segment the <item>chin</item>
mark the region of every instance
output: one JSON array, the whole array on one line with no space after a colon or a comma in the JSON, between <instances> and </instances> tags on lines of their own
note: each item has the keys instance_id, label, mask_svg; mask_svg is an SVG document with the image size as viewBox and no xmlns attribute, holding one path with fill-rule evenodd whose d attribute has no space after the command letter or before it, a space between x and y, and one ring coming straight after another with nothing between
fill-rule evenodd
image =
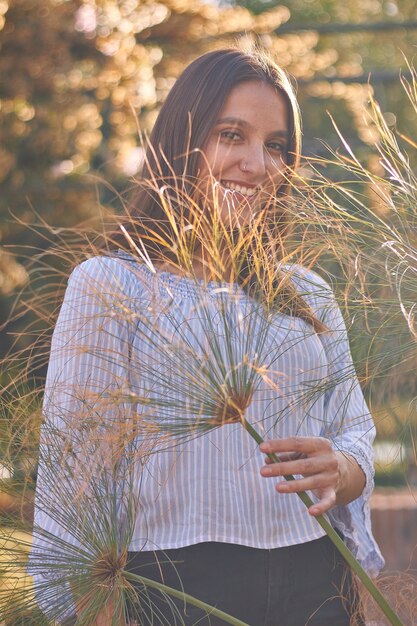
<instances>
[{"instance_id":1,"label":"chin","mask_svg":"<svg viewBox=\"0 0 417 626\"><path fill-rule=\"evenodd\" d=\"M258 198L253 197L247 198L240 194L234 193L232 194L228 193L223 195L222 201L219 204L218 208L220 217L223 224L232 228L238 228L249 224L253 216L259 208L258 205Z\"/></svg>"},{"instance_id":2,"label":"chin","mask_svg":"<svg viewBox=\"0 0 417 626\"><path fill-rule=\"evenodd\" d=\"M220 212L220 217L222 224L233 229L242 227L247 226L250 222L254 212L252 206L245 206L239 205L237 206L227 206L221 207Z\"/></svg>"}]
</instances>

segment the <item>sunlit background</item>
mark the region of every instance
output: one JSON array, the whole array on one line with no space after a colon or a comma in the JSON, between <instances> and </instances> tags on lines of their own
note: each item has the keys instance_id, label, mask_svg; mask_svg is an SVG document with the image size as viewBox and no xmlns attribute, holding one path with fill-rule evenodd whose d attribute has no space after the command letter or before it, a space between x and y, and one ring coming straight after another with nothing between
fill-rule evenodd
<instances>
[{"instance_id":1,"label":"sunlit background","mask_svg":"<svg viewBox=\"0 0 417 626\"><path fill-rule=\"evenodd\" d=\"M417 6L415 0L289 0L285 3L263 0L219 3L199 0L167 0L163 2L125 0L0 0L0 290L1 356L30 346L37 313L33 310L4 326L13 312L18 291L28 288L32 279L30 257L50 249L51 232L44 238L43 219L59 236L60 230L83 223L94 229L109 212L120 211L126 193L144 158L140 138L150 130L163 100L184 66L201 53L246 39L263 45L296 80L303 119L305 156L326 155L327 145L336 151L341 144L331 118L368 169L383 176L381 165L373 149L379 136L367 117L371 92L378 101L388 126L417 141L417 118L401 85L400 76L409 76L407 61L413 62L417 31ZM416 487L415 422L409 423L410 405L416 395L415 376L409 362L403 371L400 364L389 380L381 376L380 388L373 386L374 395L395 397L395 408L379 406L377 453L377 484L405 489ZM11 479L16 468L0 464L0 484ZM36 437L20 443L22 451L36 449ZM417 541L417 524L405 549L411 559L410 549ZM45 373L44 359L35 374L40 380ZM366 366L362 359L358 365L360 376L365 377ZM5 424L2 439L6 450L8 429ZM4 496L4 507L16 506ZM375 201L375 212L384 210ZM404 559L397 567L407 568ZM343 174L334 170L335 179ZM10 381L6 372L3 384ZM354 345L354 355L361 350Z\"/></svg>"}]
</instances>

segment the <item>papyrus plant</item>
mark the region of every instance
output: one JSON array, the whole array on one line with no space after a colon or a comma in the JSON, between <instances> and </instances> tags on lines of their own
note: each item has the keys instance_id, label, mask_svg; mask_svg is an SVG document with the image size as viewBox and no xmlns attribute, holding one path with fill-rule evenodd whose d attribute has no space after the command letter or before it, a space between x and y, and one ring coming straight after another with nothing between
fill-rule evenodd
<instances>
[{"instance_id":1,"label":"papyrus plant","mask_svg":"<svg viewBox=\"0 0 417 626\"><path fill-rule=\"evenodd\" d=\"M346 305L355 321L363 330L357 337L355 351L375 414L382 431L387 431L386 421L395 419L394 437L406 450L409 468L407 482L412 494L415 489L415 470L417 466L415 405L416 397L416 341L417 240L416 236L417 178L417 142L405 120L417 120L417 74L415 68L408 64L409 78L400 77L403 88L408 97L408 116L398 114L396 125L389 125L381 108L371 91L366 117L368 128L374 139L374 149L365 156L351 147L338 128L337 117L333 122L343 147L339 150L329 152L329 159L311 159L304 181L300 176L298 188L307 206L305 223L310 237L321 239L326 228L333 232L343 229L349 242L345 249L353 253L350 272L341 279L346 285ZM412 589L413 575L412 571L382 576L381 583L405 623L413 623L416 612L415 595ZM368 605L367 615L379 623L384 618ZM337 183L332 182L322 173L330 170L336 173Z\"/></svg>"},{"instance_id":2,"label":"papyrus plant","mask_svg":"<svg viewBox=\"0 0 417 626\"><path fill-rule=\"evenodd\" d=\"M175 406L174 413L186 414L186 420L174 420L172 425L163 417L159 427L164 431L172 429L175 434L189 436L190 421L197 432L204 432L215 426L226 427L231 424L240 424L257 443L262 443L262 418L254 425L246 416L256 389L265 382L274 392L280 393L280 373L276 361L265 359L265 340L277 310L290 314L309 316L308 305L301 311L298 294L284 287L293 269L282 264L282 241L278 241L280 256L277 255L276 241L269 247L265 245L265 240L256 228L250 234L249 264L254 259L248 284L253 288L257 298L252 303L252 308L239 307L238 300L233 300L228 288L219 283L218 292L220 302L214 324L208 302L200 301L195 313L204 329L203 337L195 333L185 319L179 323L175 335L183 341L163 356L172 371L181 372L178 393L185 389L186 406ZM392 625L402 623L375 585L347 548L325 516L317 516L317 521L328 535L383 611ZM325 390L325 383L320 383L307 391L303 390L292 399L293 403L307 405ZM300 497L308 508L314 503L308 494L301 493ZM167 383L166 398L172 397L172 379ZM351 376L352 372L339 372L340 379ZM279 462L279 457L270 454L271 461ZM281 416L277 414L275 418L278 422ZM261 317L262 323L254 322ZM196 407L198 412L192 417ZM294 480L290 475L286 480Z\"/></svg>"},{"instance_id":3,"label":"papyrus plant","mask_svg":"<svg viewBox=\"0 0 417 626\"><path fill-rule=\"evenodd\" d=\"M237 626L245 626L243 622L180 591L136 573L126 571L129 544L137 515L141 515L140 494L137 479L146 466L150 454L155 454L158 447L167 443L167 437L157 437L152 426L146 426L146 440L138 440L136 427L129 420L132 414L132 406L122 401L116 390L107 396L85 389L76 390L68 386L75 409L65 411L63 403L58 408L62 411L42 425L42 443L39 456L39 486L36 497L36 515L31 537L23 520L4 519L1 534L1 550L3 583L0 594L0 613L5 624L40 624L74 623L76 607L78 611L77 624L92 624L107 609L107 623L117 625L139 623L144 613L155 623L178 624L184 623L171 598L175 597ZM22 573L33 540L30 573L37 578L37 592L44 614L40 612L31 585L22 583ZM153 601L155 593L162 594L170 610L170 617L160 615ZM55 524L55 528L48 529L46 520Z\"/></svg>"},{"instance_id":4,"label":"papyrus plant","mask_svg":"<svg viewBox=\"0 0 417 626\"><path fill-rule=\"evenodd\" d=\"M346 303L350 313L364 329L356 344L356 358L363 362L362 371L367 380L369 396L376 410L387 406L389 415L398 412L403 416L402 429L410 447L415 450L415 385L416 332L415 319L417 258L416 215L417 197L417 145L414 137L410 136L404 120L399 115L397 126L390 126L374 96L370 92L369 109L365 112L369 130L375 140L373 152L365 157L358 156L339 130L335 119L334 124L343 148L329 153L329 158L311 160L309 174L299 185L308 191L303 198L309 207L307 229L311 237L321 237L320 232L324 225L333 230L342 227L349 242L344 249L351 251L350 273L341 279L346 285ZM408 66L410 78L400 78L409 102L408 119L417 119L417 75L413 66ZM330 168L337 173L338 184L328 180L322 173ZM417 459L414 451L414 465Z\"/></svg>"},{"instance_id":5,"label":"papyrus plant","mask_svg":"<svg viewBox=\"0 0 417 626\"><path fill-rule=\"evenodd\" d=\"M79 608L78 624L90 624L104 607L112 607L111 623L118 624L136 613L138 620L146 606L151 612L155 583L126 570L127 553L135 522L142 513L135 487L138 483L137 472L146 471L149 459L190 439L217 428L245 428L258 444L267 433L262 418L248 419L255 391L262 386L272 395L282 392L282 375L275 356L265 352L265 342L277 312L303 320L318 332L326 332L325 322L318 321L305 293L297 291L297 261L308 267L316 266L332 240L341 267L352 255L352 241L342 229L312 241L303 238L291 240L289 223L300 221L300 205L289 199L267 214L260 211L238 228L231 213L229 225L218 218L218 211L205 212L193 196L184 197L182 186L160 186L157 181L150 181L172 227L173 238L163 240L150 224L146 237L135 238L123 224L116 245L124 251L116 257L136 272L133 261L144 266L152 277L158 272L146 254L147 244L155 241L166 261L201 290L192 319L177 320L175 299L150 298L144 310L139 310L111 283L89 282L86 290L104 312L103 318L83 319L83 328L100 334L100 345L79 343L67 337L66 350L76 356L99 351L101 366L111 372L121 355L104 348L113 331L112 321L134 323L142 341L132 367L140 367L141 389L130 388L114 374L110 385L99 389L86 380L74 388L66 386L67 404L56 407L59 419L45 422L40 457L40 478L44 488L38 492L37 511L57 520L64 532L58 536L35 521L34 531L38 540L31 562L31 572L45 573L44 598L50 602L47 619L60 620L68 616L76 603ZM381 607L392 625L402 624L324 516L316 519ZM33 597L21 590L10 604L8 595L1 600L4 619L13 620L34 605ZM313 405L318 395L325 393L327 382L318 381L308 389L298 389L291 399L295 408ZM201 249L200 262L217 300L215 314L199 278L193 275L193 257ZM182 619L170 598L175 592L166 588L161 590L172 609L172 622L180 624ZM184 221L177 208L188 201L191 217ZM163 332L157 322L161 313L170 323ZM218 191L214 183L209 193L215 207ZM351 369L339 373L340 380L352 378ZM239 290L245 289L249 297L243 306ZM309 494L300 494L307 507L312 504ZM20 546L12 546L18 564ZM238 620L223 616L228 623L243 624ZM156 612L153 616L155 623L165 619ZM75 314L73 331L80 326ZM308 202L304 202L306 214L309 221ZM278 412L274 417L277 423L283 416ZM237 275L245 277L237 287ZM340 219L335 210L333 224ZM198 319L198 333L193 322Z\"/></svg>"}]
</instances>

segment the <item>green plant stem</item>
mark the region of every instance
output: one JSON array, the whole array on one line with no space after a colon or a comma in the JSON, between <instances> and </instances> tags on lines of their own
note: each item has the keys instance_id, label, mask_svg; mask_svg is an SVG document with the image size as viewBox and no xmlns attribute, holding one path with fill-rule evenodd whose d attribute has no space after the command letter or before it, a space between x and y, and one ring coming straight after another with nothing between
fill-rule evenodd
<instances>
[{"instance_id":1,"label":"green plant stem","mask_svg":"<svg viewBox=\"0 0 417 626\"><path fill-rule=\"evenodd\" d=\"M315 518L344 558L345 560L366 588L389 621L392 626L404 626L404 624L393 610L375 584L357 560L341 538L326 518L322 515L315 516ZM245 418L242 418L242 425L258 444L265 442L257 431L249 424ZM311 507L314 503L306 492L297 492L297 494L307 507ZM274 463L279 463L280 459L276 454L272 453L267 455ZM286 474L285 479L289 481L295 480L294 476Z\"/></svg>"},{"instance_id":2,"label":"green plant stem","mask_svg":"<svg viewBox=\"0 0 417 626\"><path fill-rule=\"evenodd\" d=\"M220 618L225 622L234 626L250 626L250 625L196 598L184 592L165 585L156 581L139 575L133 574L129 572L126 576L128 579L143 583L144 586L149 586L169 595L189 603L205 611L211 615Z\"/></svg>"}]
</instances>

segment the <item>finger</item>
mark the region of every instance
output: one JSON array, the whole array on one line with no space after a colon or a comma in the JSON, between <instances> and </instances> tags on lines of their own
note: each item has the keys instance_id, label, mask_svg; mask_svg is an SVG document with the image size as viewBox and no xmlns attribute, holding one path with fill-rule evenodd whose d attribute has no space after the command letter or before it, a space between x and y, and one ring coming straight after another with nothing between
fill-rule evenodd
<instances>
[{"instance_id":1,"label":"finger","mask_svg":"<svg viewBox=\"0 0 417 626\"><path fill-rule=\"evenodd\" d=\"M260 446L260 451L266 454L277 453L289 453L289 452L309 455L313 455L325 450L332 450L330 441L322 437L305 437L298 436L281 439L274 439L263 442Z\"/></svg>"},{"instance_id":2,"label":"finger","mask_svg":"<svg viewBox=\"0 0 417 626\"><path fill-rule=\"evenodd\" d=\"M322 515L331 509L335 505L336 501L336 495L333 489L332 492L323 497L316 503L307 510L311 515L317 517L318 515Z\"/></svg>"},{"instance_id":3,"label":"finger","mask_svg":"<svg viewBox=\"0 0 417 626\"><path fill-rule=\"evenodd\" d=\"M337 472L337 465L326 457L309 457L307 458L303 458L292 461L288 461L277 463L273 463L267 464L261 468L261 475L265 477L272 477L292 475L296 474L297 475L310 476L327 473L331 474L336 480Z\"/></svg>"},{"instance_id":4,"label":"finger","mask_svg":"<svg viewBox=\"0 0 417 626\"><path fill-rule=\"evenodd\" d=\"M336 493L334 489L330 488L324 492L321 496L319 500L312 505L308 510L309 514L316 517L324 514L336 505ZM281 493L291 493L284 488L278 488L279 486L277 485L277 490Z\"/></svg>"},{"instance_id":5,"label":"finger","mask_svg":"<svg viewBox=\"0 0 417 626\"><path fill-rule=\"evenodd\" d=\"M279 481L275 487L278 492L283 493L297 493L303 491L310 491L315 490L321 497L325 497L326 492L331 491L335 492L334 485L334 480L326 474L316 474L316 475L288 481Z\"/></svg>"},{"instance_id":6,"label":"finger","mask_svg":"<svg viewBox=\"0 0 417 626\"><path fill-rule=\"evenodd\" d=\"M284 453L278 453L274 455L279 458L279 462L282 462L296 460L305 456L300 453L295 453L288 452ZM272 464L276 462L276 461L272 459L268 456L266 456L265 459L265 463L268 464Z\"/></svg>"}]
</instances>

